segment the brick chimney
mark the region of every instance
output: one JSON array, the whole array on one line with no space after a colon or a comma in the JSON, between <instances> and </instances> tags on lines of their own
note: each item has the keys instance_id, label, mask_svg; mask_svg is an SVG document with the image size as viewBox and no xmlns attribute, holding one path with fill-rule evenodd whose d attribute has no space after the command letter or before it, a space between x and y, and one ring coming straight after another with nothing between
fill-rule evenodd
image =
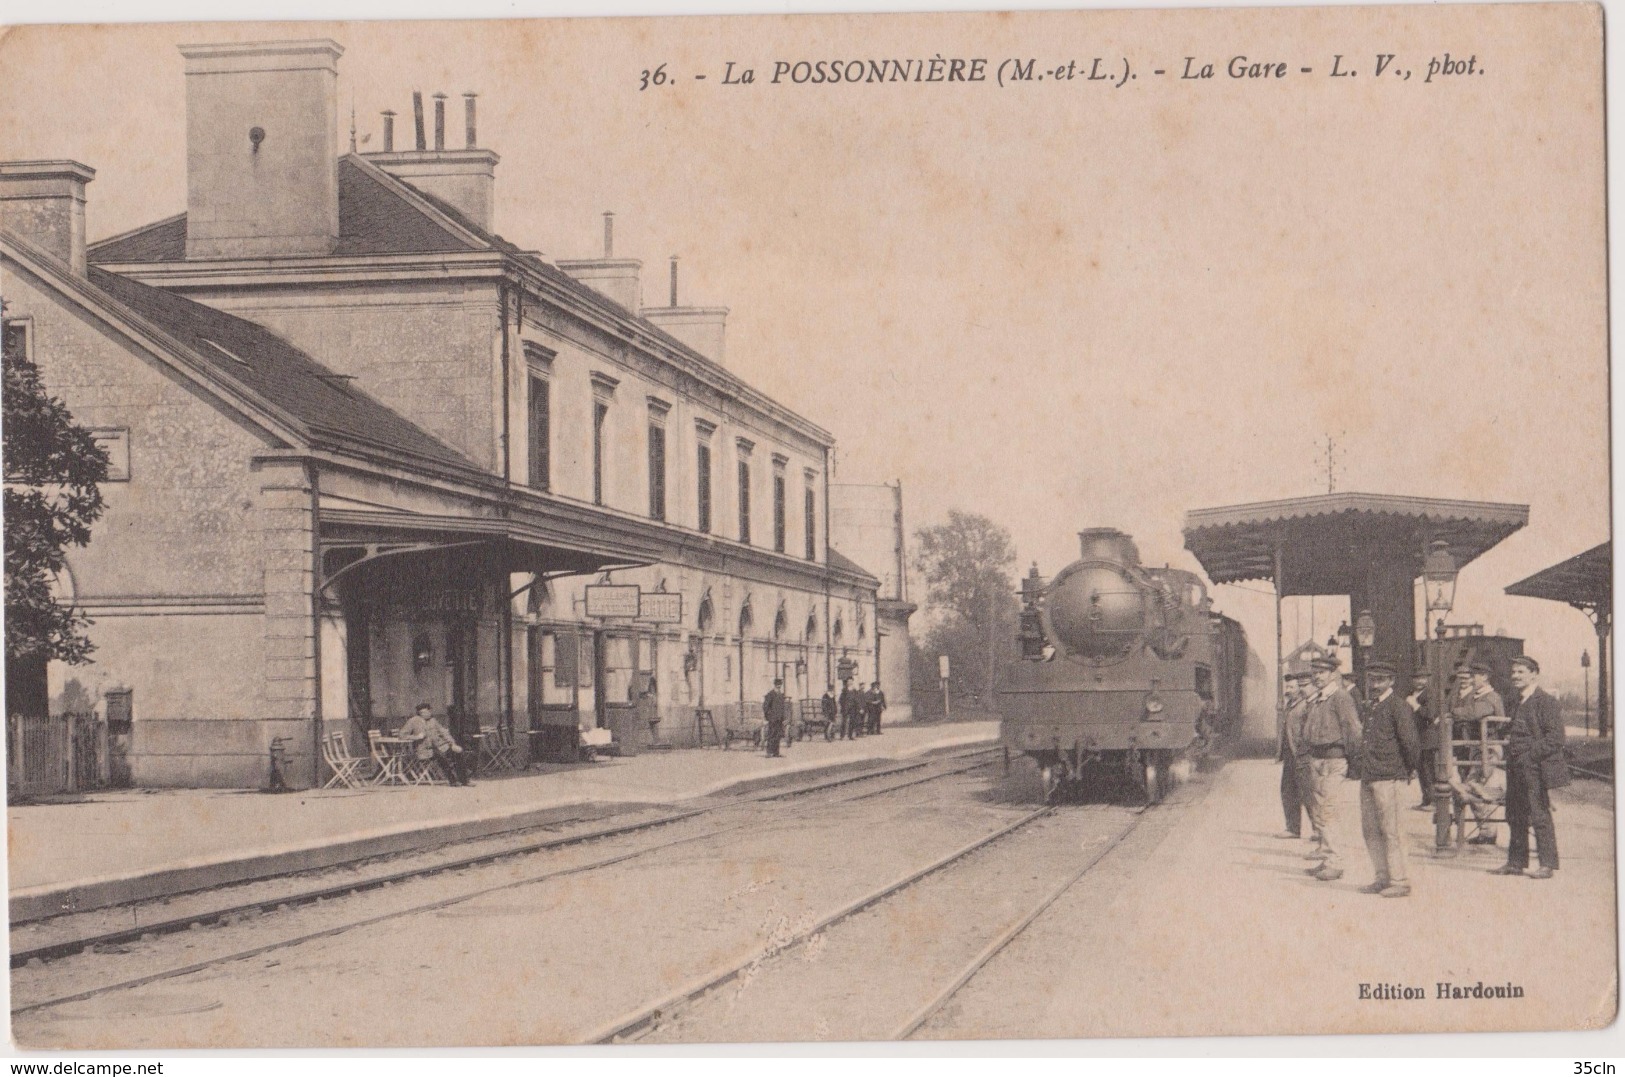
<instances>
[{"instance_id":1,"label":"brick chimney","mask_svg":"<svg viewBox=\"0 0 1625 1077\"><path fill-rule=\"evenodd\" d=\"M364 154L369 162L423 192L449 205L482 229L492 230L494 201L494 168L501 158L491 150L477 148L476 111L477 93L463 93L465 148L446 149L446 94L435 93L434 146L429 148L422 120L421 93L414 93L414 113L417 120L415 149L395 151L393 135L393 112L385 112L386 134L384 151Z\"/></svg>"},{"instance_id":2,"label":"brick chimney","mask_svg":"<svg viewBox=\"0 0 1625 1077\"><path fill-rule=\"evenodd\" d=\"M646 307L640 311L642 317L708 358L720 364L724 362L725 324L728 308L679 306L678 277L678 257L672 256L670 264L669 306L663 307Z\"/></svg>"},{"instance_id":3,"label":"brick chimney","mask_svg":"<svg viewBox=\"0 0 1625 1077\"><path fill-rule=\"evenodd\" d=\"M614 214L608 211L604 215L604 250L602 259L560 260L555 263L560 270L609 298L630 312L637 313L642 301L640 275L642 262L638 259L615 259L613 234Z\"/></svg>"},{"instance_id":4,"label":"brick chimney","mask_svg":"<svg viewBox=\"0 0 1625 1077\"><path fill-rule=\"evenodd\" d=\"M180 46L186 60L188 201L186 254L189 260L331 255L339 233L337 167L338 151L336 65L343 48L327 39Z\"/></svg>"},{"instance_id":5,"label":"brick chimney","mask_svg":"<svg viewBox=\"0 0 1625 1077\"><path fill-rule=\"evenodd\" d=\"M83 164L69 160L0 162L0 227L60 260L81 277L86 273L85 206L85 185L94 178L94 170Z\"/></svg>"}]
</instances>

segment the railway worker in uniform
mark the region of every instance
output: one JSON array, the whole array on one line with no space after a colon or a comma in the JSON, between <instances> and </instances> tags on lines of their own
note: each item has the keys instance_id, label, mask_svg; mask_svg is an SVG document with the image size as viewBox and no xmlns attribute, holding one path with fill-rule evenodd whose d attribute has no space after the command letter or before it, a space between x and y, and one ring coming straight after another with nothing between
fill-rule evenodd
<instances>
[{"instance_id":1,"label":"railway worker in uniform","mask_svg":"<svg viewBox=\"0 0 1625 1077\"><path fill-rule=\"evenodd\" d=\"M841 737L855 739L862 734L862 706L861 695L853 688L852 681L849 679L843 682L843 688L840 699L841 723Z\"/></svg>"},{"instance_id":2,"label":"railway worker in uniform","mask_svg":"<svg viewBox=\"0 0 1625 1077\"><path fill-rule=\"evenodd\" d=\"M1420 802L1413 810L1430 812L1433 802L1434 784L1437 779L1437 751L1438 729L1433 717L1429 692L1430 674L1423 669L1412 673L1410 694L1405 698L1414 713L1419 745L1419 752L1417 773L1420 787Z\"/></svg>"},{"instance_id":3,"label":"railway worker in uniform","mask_svg":"<svg viewBox=\"0 0 1625 1077\"><path fill-rule=\"evenodd\" d=\"M1569 784L1569 775L1564 757L1565 731L1558 702L1539 686L1539 663L1528 655L1513 659L1512 680L1518 692L1506 745L1507 778L1506 795L1506 814L1510 835L1508 859L1494 874L1509 875L1525 873L1529 855L1529 831L1533 827L1540 868L1528 873L1531 878L1550 879L1560 865L1548 790Z\"/></svg>"},{"instance_id":4,"label":"railway worker in uniform","mask_svg":"<svg viewBox=\"0 0 1625 1077\"><path fill-rule=\"evenodd\" d=\"M828 684L820 702L820 714L831 734L838 728L838 709L833 684Z\"/></svg>"},{"instance_id":5,"label":"railway worker in uniform","mask_svg":"<svg viewBox=\"0 0 1625 1077\"><path fill-rule=\"evenodd\" d=\"M1335 787L1339 778L1348 777L1349 761L1358 756L1360 732L1356 707L1338 672L1339 661L1334 655L1316 657L1311 663L1315 691L1309 700L1304 722L1304 738L1310 757L1310 794L1306 803L1316 832L1317 844L1309 857L1323 861L1318 867L1308 869L1308 873L1322 881L1331 881L1342 877L1341 835L1336 834Z\"/></svg>"},{"instance_id":6,"label":"railway worker in uniform","mask_svg":"<svg viewBox=\"0 0 1625 1077\"><path fill-rule=\"evenodd\" d=\"M881 720L883 712L886 707L886 701L884 695L881 691L879 681L874 681L865 695L865 711L867 723L867 732L878 736L881 732Z\"/></svg>"},{"instance_id":7,"label":"railway worker in uniform","mask_svg":"<svg viewBox=\"0 0 1625 1077\"><path fill-rule=\"evenodd\" d=\"M763 702L763 710L766 727L766 756L771 757L779 757L780 742L784 734L788 710L788 705L786 697L782 690L784 681L776 678L771 689L765 696Z\"/></svg>"},{"instance_id":8,"label":"railway worker in uniform","mask_svg":"<svg viewBox=\"0 0 1625 1077\"><path fill-rule=\"evenodd\" d=\"M1361 891L1389 898L1408 897L1410 892L1400 817L1400 784L1407 782L1419 761L1419 749L1413 709L1393 690L1396 673L1393 666L1378 662L1366 666L1367 699L1358 753L1350 757L1351 765L1361 782L1361 810L1362 832L1376 878Z\"/></svg>"},{"instance_id":9,"label":"railway worker in uniform","mask_svg":"<svg viewBox=\"0 0 1625 1077\"><path fill-rule=\"evenodd\" d=\"M1277 838L1294 839L1301 837L1307 790L1306 784L1301 783L1301 777L1307 777L1307 753L1302 750L1302 720L1307 708L1309 674L1300 670L1286 673L1284 680L1284 695L1278 739L1277 761L1282 763L1280 793L1286 826Z\"/></svg>"}]
</instances>

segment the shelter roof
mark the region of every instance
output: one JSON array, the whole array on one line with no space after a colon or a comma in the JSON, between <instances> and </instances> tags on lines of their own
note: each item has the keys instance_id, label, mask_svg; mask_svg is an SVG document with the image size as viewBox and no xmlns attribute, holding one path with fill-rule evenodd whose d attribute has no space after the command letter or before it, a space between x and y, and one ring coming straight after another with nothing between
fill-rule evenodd
<instances>
[{"instance_id":1,"label":"shelter roof","mask_svg":"<svg viewBox=\"0 0 1625 1077\"><path fill-rule=\"evenodd\" d=\"M1505 588L1506 594L1564 602L1583 609L1610 609L1612 602L1611 589L1612 561L1610 540L1536 573Z\"/></svg>"},{"instance_id":2,"label":"shelter roof","mask_svg":"<svg viewBox=\"0 0 1625 1077\"><path fill-rule=\"evenodd\" d=\"M1214 583L1275 579L1276 550L1281 551L1282 580L1276 581L1283 595L1345 594L1360 588L1373 559L1409 561L1417 576L1429 542L1446 540L1459 567L1468 563L1528 523L1527 505L1350 492L1193 510L1186 514L1184 541Z\"/></svg>"}]
</instances>

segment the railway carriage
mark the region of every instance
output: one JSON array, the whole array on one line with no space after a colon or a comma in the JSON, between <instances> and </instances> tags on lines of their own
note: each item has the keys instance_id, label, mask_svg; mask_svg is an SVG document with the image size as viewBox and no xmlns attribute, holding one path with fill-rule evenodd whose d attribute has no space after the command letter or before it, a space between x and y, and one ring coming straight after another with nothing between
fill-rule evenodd
<instances>
[{"instance_id":1,"label":"railway carriage","mask_svg":"<svg viewBox=\"0 0 1625 1077\"><path fill-rule=\"evenodd\" d=\"M1174 568L1146 568L1131 537L1115 528L1080 531L1081 557L1046 581L1035 566L1022 585L1021 660L1009 666L999 691L1002 741L1007 751L1032 756L1041 770L1047 799L1095 781L1124 776L1153 802L1164 796L1195 759L1241 728L1249 650L1241 624L1213 610L1205 583L1195 574Z\"/></svg>"}]
</instances>

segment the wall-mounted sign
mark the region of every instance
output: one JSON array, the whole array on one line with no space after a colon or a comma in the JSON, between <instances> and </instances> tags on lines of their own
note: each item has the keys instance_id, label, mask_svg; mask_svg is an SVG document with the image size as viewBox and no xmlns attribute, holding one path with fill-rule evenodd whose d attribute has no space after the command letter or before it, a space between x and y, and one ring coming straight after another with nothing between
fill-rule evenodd
<instances>
[{"instance_id":1,"label":"wall-mounted sign","mask_svg":"<svg viewBox=\"0 0 1625 1077\"><path fill-rule=\"evenodd\" d=\"M651 623L670 624L681 623L683 616L682 593L642 592L639 604L638 620Z\"/></svg>"},{"instance_id":2,"label":"wall-mounted sign","mask_svg":"<svg viewBox=\"0 0 1625 1077\"><path fill-rule=\"evenodd\" d=\"M639 615L640 599L640 588L636 585L616 585L599 584L585 586L586 616L594 618L621 618L634 619Z\"/></svg>"}]
</instances>

